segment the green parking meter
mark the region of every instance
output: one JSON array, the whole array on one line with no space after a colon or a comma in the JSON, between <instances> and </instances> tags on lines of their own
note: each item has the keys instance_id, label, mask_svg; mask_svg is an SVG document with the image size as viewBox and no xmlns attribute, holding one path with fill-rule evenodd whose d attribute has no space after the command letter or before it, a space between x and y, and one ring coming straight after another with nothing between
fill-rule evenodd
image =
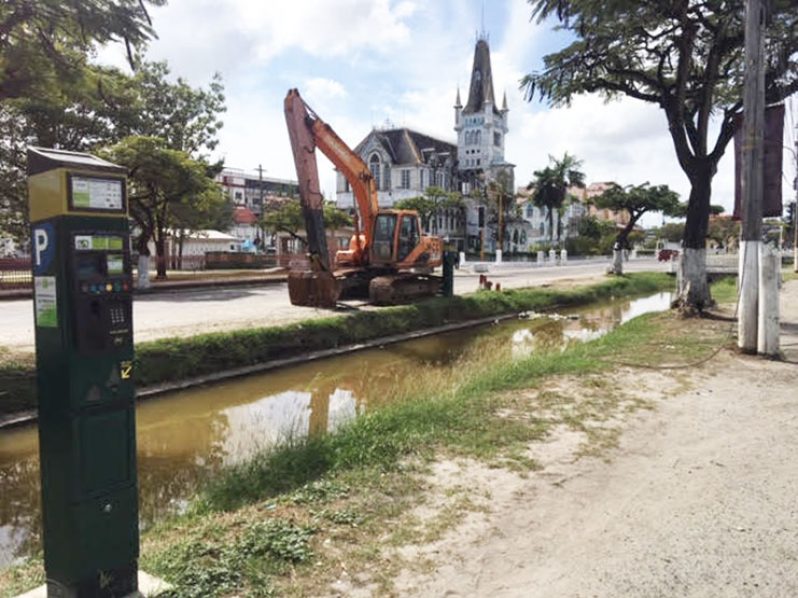
<instances>
[{"instance_id":1,"label":"green parking meter","mask_svg":"<svg viewBox=\"0 0 798 598\"><path fill-rule=\"evenodd\" d=\"M48 597L123 596L136 592L139 545L133 369L132 287L125 169L88 154L40 148L28 148L28 172L33 271L44 555Z\"/></svg>"}]
</instances>

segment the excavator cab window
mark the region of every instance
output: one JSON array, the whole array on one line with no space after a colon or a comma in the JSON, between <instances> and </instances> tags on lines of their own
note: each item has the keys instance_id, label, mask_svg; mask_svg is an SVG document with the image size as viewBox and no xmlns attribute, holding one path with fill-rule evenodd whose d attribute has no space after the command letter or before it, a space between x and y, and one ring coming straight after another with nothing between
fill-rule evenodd
<instances>
[{"instance_id":1,"label":"excavator cab window","mask_svg":"<svg viewBox=\"0 0 798 598\"><path fill-rule=\"evenodd\" d=\"M418 218L408 214L402 216L397 259L402 262L413 250L419 244Z\"/></svg>"},{"instance_id":2,"label":"excavator cab window","mask_svg":"<svg viewBox=\"0 0 798 598\"><path fill-rule=\"evenodd\" d=\"M377 216L374 229L373 254L376 261L391 261L393 258L393 244L397 218L396 214L381 214Z\"/></svg>"}]
</instances>

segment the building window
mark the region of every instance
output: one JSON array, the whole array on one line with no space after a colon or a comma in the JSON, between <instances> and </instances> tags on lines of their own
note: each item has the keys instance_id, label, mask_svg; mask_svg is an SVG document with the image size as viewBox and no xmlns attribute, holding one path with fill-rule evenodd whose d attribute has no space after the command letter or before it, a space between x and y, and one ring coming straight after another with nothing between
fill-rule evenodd
<instances>
[{"instance_id":1,"label":"building window","mask_svg":"<svg viewBox=\"0 0 798 598\"><path fill-rule=\"evenodd\" d=\"M402 189L410 189L410 169L402 169L401 172L401 185L400 185Z\"/></svg>"},{"instance_id":2,"label":"building window","mask_svg":"<svg viewBox=\"0 0 798 598\"><path fill-rule=\"evenodd\" d=\"M234 197L236 201L240 201L242 198L242 193L239 191L235 191L234 196Z\"/></svg>"},{"instance_id":3,"label":"building window","mask_svg":"<svg viewBox=\"0 0 798 598\"><path fill-rule=\"evenodd\" d=\"M380 160L378 154L373 154L369 160L369 168L371 172L376 188L379 189L380 187Z\"/></svg>"},{"instance_id":4,"label":"building window","mask_svg":"<svg viewBox=\"0 0 798 598\"><path fill-rule=\"evenodd\" d=\"M439 171L436 175L436 185L439 187L443 188L444 186L444 173Z\"/></svg>"},{"instance_id":5,"label":"building window","mask_svg":"<svg viewBox=\"0 0 798 598\"><path fill-rule=\"evenodd\" d=\"M348 180L345 176L344 178L344 192L348 193L349 191L350 193L350 186Z\"/></svg>"},{"instance_id":6,"label":"building window","mask_svg":"<svg viewBox=\"0 0 798 598\"><path fill-rule=\"evenodd\" d=\"M498 132L494 132L494 145L498 147L501 145L501 134Z\"/></svg>"},{"instance_id":7,"label":"building window","mask_svg":"<svg viewBox=\"0 0 798 598\"><path fill-rule=\"evenodd\" d=\"M528 204L526 207L526 214L527 218L533 218L534 214L534 208L533 206Z\"/></svg>"},{"instance_id":8,"label":"building window","mask_svg":"<svg viewBox=\"0 0 798 598\"><path fill-rule=\"evenodd\" d=\"M383 189L390 191L392 187L391 180L391 171L390 167L387 163L384 169L384 174Z\"/></svg>"},{"instance_id":9,"label":"building window","mask_svg":"<svg viewBox=\"0 0 798 598\"><path fill-rule=\"evenodd\" d=\"M419 172L419 186L422 193L425 189L424 182L424 169L420 169Z\"/></svg>"}]
</instances>

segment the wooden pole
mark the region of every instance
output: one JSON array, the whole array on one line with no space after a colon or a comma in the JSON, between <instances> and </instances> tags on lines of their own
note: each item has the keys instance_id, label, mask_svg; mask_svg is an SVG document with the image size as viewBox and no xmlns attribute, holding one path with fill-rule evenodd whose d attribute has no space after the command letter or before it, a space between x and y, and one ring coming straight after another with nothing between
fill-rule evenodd
<instances>
[{"instance_id":1,"label":"wooden pole","mask_svg":"<svg viewBox=\"0 0 798 598\"><path fill-rule=\"evenodd\" d=\"M742 160L743 164L742 179L743 202L742 209L742 227L739 274L741 283L738 326L738 345L742 351L752 353L757 351L758 334L757 330L758 316L759 277L758 266L761 243L763 178L764 92L764 38L763 33L765 12L762 0L746 0L744 110Z\"/></svg>"}]
</instances>

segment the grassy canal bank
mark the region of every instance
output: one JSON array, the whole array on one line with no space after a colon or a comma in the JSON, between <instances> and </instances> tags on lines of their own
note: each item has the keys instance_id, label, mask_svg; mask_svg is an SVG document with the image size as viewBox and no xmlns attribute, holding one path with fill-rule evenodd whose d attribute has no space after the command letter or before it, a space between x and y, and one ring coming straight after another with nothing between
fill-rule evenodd
<instances>
[{"instance_id":1,"label":"grassy canal bank","mask_svg":"<svg viewBox=\"0 0 798 598\"><path fill-rule=\"evenodd\" d=\"M142 388L309 353L448 324L528 310L536 311L586 304L611 297L648 293L673 288L673 279L662 273L641 273L606 280L596 284L569 288L540 288L476 293L450 298L436 298L410 305L358 311L344 315L315 319L288 325L200 335L187 338L167 339L137 344L134 374L137 387ZM33 356L5 354L0 346L0 415L32 409L36 406Z\"/></svg>"},{"instance_id":2,"label":"grassy canal bank","mask_svg":"<svg viewBox=\"0 0 798 598\"><path fill-rule=\"evenodd\" d=\"M399 547L436 540L469 512L482 508L468 490L454 489L445 496L430 496L425 480L434 464L442 459L467 458L522 476L533 475L539 466L527 449L559 427L580 431L588 439L578 454L599 456L618 442L619 430L608 424L617 414L651 406L613 385L612 373L619 363L652 366L689 364L710 354L717 346L728 341L729 322L718 320L683 320L671 312L642 316L591 342L570 344L563 352L540 353L508 363L488 354L470 369L453 370L445 379L420 369L418 375L396 386L394 399L388 406L365 414L331 434L288 442L224 473L201 493L183 516L169 518L143 534L141 567L175 584L173 596L313 596L342 581L373 588L373 593L390 596L396 571L407 564L395 555ZM10 595L41 582L41 560L36 559L0 574L0 595ZM429 520L419 518L418 505L441 500L447 505ZM574 392L556 392L558 381L570 376L582 382ZM672 374L674 388L681 384L678 368Z\"/></svg>"}]
</instances>

